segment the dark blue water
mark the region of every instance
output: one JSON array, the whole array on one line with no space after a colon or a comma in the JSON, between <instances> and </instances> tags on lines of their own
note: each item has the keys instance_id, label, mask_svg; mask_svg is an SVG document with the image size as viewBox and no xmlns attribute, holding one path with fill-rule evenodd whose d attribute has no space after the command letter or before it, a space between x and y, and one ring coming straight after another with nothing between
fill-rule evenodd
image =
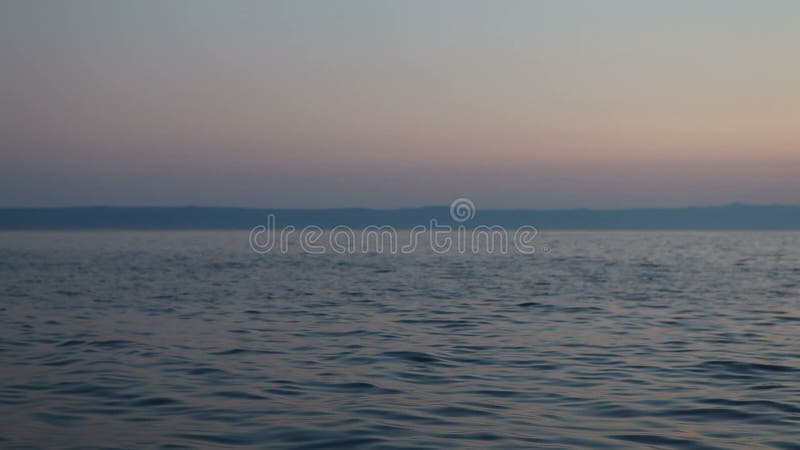
<instances>
[{"instance_id":1,"label":"dark blue water","mask_svg":"<svg viewBox=\"0 0 800 450\"><path fill-rule=\"evenodd\" d=\"M194 447L357 448L800 448L800 232L553 232L542 235L554 247L551 255L439 255L423 251L410 255L258 255L248 250L246 232L9 232L0 234L0 448L190 448Z\"/></svg>"}]
</instances>

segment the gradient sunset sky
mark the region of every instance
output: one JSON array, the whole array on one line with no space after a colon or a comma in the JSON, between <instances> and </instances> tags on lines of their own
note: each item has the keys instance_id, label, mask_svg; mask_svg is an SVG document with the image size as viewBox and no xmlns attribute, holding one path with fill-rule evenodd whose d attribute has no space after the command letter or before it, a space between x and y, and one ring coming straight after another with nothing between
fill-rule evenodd
<instances>
[{"instance_id":1,"label":"gradient sunset sky","mask_svg":"<svg viewBox=\"0 0 800 450\"><path fill-rule=\"evenodd\" d=\"M479 208L612 208L705 205L735 202L800 204L800 1L632 1L391 1L76 1L1 0L0 5L0 206L129 205L218 205L272 207L394 207L445 204L458 197L470 197Z\"/></svg>"}]
</instances>

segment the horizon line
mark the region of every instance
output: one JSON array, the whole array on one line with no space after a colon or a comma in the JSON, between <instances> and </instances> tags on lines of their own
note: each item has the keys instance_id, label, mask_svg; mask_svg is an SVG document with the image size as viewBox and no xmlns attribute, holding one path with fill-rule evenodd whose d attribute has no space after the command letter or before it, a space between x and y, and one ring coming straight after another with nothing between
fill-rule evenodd
<instances>
[{"instance_id":1,"label":"horizon line","mask_svg":"<svg viewBox=\"0 0 800 450\"><path fill-rule=\"evenodd\" d=\"M0 206L0 211L17 210L53 210L76 209L187 209L191 208L202 209L268 210L281 211L325 211L348 210L377 211L389 211L412 210L440 208L447 208L451 206L446 204L432 205L407 206L383 208L379 207L350 206L334 207L271 207L249 206L211 205L183 204L169 205L130 205L90 204L88 205L51 206ZM484 208L477 209L481 211L495 211L499 212L522 211L627 211L676 210L740 207L777 207L800 208L800 203L795 204L777 203L757 203L732 202L720 204L676 206L651 206L608 208L578 207L540 208L532 207Z\"/></svg>"}]
</instances>

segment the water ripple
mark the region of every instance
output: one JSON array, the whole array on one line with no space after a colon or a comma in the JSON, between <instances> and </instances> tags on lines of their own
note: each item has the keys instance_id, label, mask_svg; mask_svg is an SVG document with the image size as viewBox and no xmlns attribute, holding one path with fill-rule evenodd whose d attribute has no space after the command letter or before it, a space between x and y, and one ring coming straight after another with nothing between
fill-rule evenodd
<instances>
[{"instance_id":1,"label":"water ripple","mask_svg":"<svg viewBox=\"0 0 800 450\"><path fill-rule=\"evenodd\" d=\"M437 449L442 448L658 448L699 449L800 448L800 283L800 234L772 232L558 232L547 238L556 245L553 255L350 255L254 254L248 250L246 233L234 232L0 233L0 274L4 295L0 304L0 448L299 448Z\"/></svg>"}]
</instances>

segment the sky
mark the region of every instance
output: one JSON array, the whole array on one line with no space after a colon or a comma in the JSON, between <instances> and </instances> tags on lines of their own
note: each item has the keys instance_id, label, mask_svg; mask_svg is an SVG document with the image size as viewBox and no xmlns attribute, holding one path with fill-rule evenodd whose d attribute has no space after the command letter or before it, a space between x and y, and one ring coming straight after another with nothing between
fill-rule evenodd
<instances>
[{"instance_id":1,"label":"sky","mask_svg":"<svg viewBox=\"0 0 800 450\"><path fill-rule=\"evenodd\" d=\"M791 0L537 1L402 0L173 1L0 0L0 207L96 205L214 205L289 208L367 207L388 208L443 204L464 196L480 208L622 208L728 204L733 202L800 204L800 2Z\"/></svg>"}]
</instances>

